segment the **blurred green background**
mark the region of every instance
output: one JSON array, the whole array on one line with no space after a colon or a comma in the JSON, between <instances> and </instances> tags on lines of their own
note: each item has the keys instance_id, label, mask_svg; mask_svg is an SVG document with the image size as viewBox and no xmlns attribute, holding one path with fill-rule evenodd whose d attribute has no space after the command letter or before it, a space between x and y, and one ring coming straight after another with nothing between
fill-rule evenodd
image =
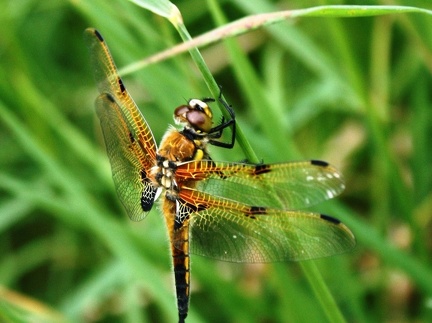
<instances>
[{"instance_id":1,"label":"blurred green background","mask_svg":"<svg viewBox=\"0 0 432 323\"><path fill-rule=\"evenodd\" d=\"M21 1L1 0L0 65L0 322L175 322L177 317L168 243L162 218L156 207L143 222L130 222L116 196L93 103L97 94L87 50L81 35L85 27L93 26L103 34L119 68L181 42L176 31L168 21L126 1L83 0ZM349 253L315 261L347 322L432 322L432 76L432 16L417 14L396 14L377 17L347 18L302 18L259 29L237 38L241 49L235 54L246 58L255 79L241 80L242 71L226 50L223 42L202 49L202 54L236 113L238 122L258 156L267 162L322 158L336 166L345 174L347 189L339 198L314 208L339 218L349 226L357 237L357 248ZM188 322L324 322L324 311L298 264L288 263L245 265L226 263L200 257L192 257L192 293ZM126 85L143 112L158 142L172 119L173 109L189 98L211 95L187 53L148 67L125 78ZM229 22L251 14L332 4L408 5L432 9L431 1L313 1L228 0L219 2ZM216 27L207 1L183 0L176 2L193 37ZM246 157L238 145L232 150L212 148L214 160L240 161ZM254 96L264 98L265 105L254 108Z\"/></svg>"}]
</instances>

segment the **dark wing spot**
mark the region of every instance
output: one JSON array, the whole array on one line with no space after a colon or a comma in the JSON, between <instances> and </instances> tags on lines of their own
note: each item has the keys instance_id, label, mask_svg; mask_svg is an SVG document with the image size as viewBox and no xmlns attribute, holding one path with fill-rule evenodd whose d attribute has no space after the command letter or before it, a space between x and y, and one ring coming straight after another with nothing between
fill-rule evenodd
<instances>
[{"instance_id":1,"label":"dark wing spot","mask_svg":"<svg viewBox=\"0 0 432 323\"><path fill-rule=\"evenodd\" d=\"M194 204L188 203L183 200L179 200L180 207L177 211L174 223L174 229L176 230L180 229L183 225L184 222L189 219L190 215L190 214L201 211L205 210L209 207L203 204Z\"/></svg>"},{"instance_id":2,"label":"dark wing spot","mask_svg":"<svg viewBox=\"0 0 432 323\"><path fill-rule=\"evenodd\" d=\"M122 78L118 78L118 84L120 88L121 93L123 93L127 90L126 89L124 85L122 80L120 79Z\"/></svg>"},{"instance_id":3,"label":"dark wing spot","mask_svg":"<svg viewBox=\"0 0 432 323\"><path fill-rule=\"evenodd\" d=\"M337 219L327 215L321 214L320 215L321 219L325 220L337 225L341 223L342 222Z\"/></svg>"},{"instance_id":4,"label":"dark wing spot","mask_svg":"<svg viewBox=\"0 0 432 323\"><path fill-rule=\"evenodd\" d=\"M205 210L209 207L208 206L201 204L187 204L187 207L189 211L189 215L190 213L199 212Z\"/></svg>"},{"instance_id":5,"label":"dark wing spot","mask_svg":"<svg viewBox=\"0 0 432 323\"><path fill-rule=\"evenodd\" d=\"M327 162L318 160L312 160L310 161L312 165L324 167L330 166L329 165Z\"/></svg>"},{"instance_id":6,"label":"dark wing spot","mask_svg":"<svg viewBox=\"0 0 432 323\"><path fill-rule=\"evenodd\" d=\"M99 40L100 42L104 42L104 40L101 34L96 30L94 30L94 33Z\"/></svg>"},{"instance_id":7,"label":"dark wing spot","mask_svg":"<svg viewBox=\"0 0 432 323\"><path fill-rule=\"evenodd\" d=\"M265 207L255 206L251 206L249 210L247 212L243 213L248 217L252 219L256 219L255 215L258 215L267 214L267 211Z\"/></svg>"},{"instance_id":8,"label":"dark wing spot","mask_svg":"<svg viewBox=\"0 0 432 323\"><path fill-rule=\"evenodd\" d=\"M133 144L135 141L135 139L132 133L133 132L129 132L129 138L131 143Z\"/></svg>"},{"instance_id":9,"label":"dark wing spot","mask_svg":"<svg viewBox=\"0 0 432 323\"><path fill-rule=\"evenodd\" d=\"M147 174L146 173L144 169L142 169L140 173L141 179L143 182L148 180Z\"/></svg>"},{"instance_id":10,"label":"dark wing spot","mask_svg":"<svg viewBox=\"0 0 432 323\"><path fill-rule=\"evenodd\" d=\"M150 211L154 203L154 201L156 194L156 190L150 183L150 181L145 171L141 169L141 180L144 185L144 187L141 198L141 208L142 208L144 212L146 212Z\"/></svg>"},{"instance_id":11,"label":"dark wing spot","mask_svg":"<svg viewBox=\"0 0 432 323\"><path fill-rule=\"evenodd\" d=\"M267 213L267 209L265 207L257 206L252 206L250 209L251 214L265 214Z\"/></svg>"},{"instance_id":12,"label":"dark wing spot","mask_svg":"<svg viewBox=\"0 0 432 323\"><path fill-rule=\"evenodd\" d=\"M270 165L260 164L258 165L256 165L254 171L254 175L259 175L270 172L271 170L271 169Z\"/></svg>"},{"instance_id":13,"label":"dark wing spot","mask_svg":"<svg viewBox=\"0 0 432 323\"><path fill-rule=\"evenodd\" d=\"M115 102L115 101L114 97L110 94L109 93L105 93L106 98L113 103Z\"/></svg>"},{"instance_id":14,"label":"dark wing spot","mask_svg":"<svg viewBox=\"0 0 432 323\"><path fill-rule=\"evenodd\" d=\"M141 201L141 207L145 213L151 210L154 203L154 199L156 191L147 192L144 190L142 194Z\"/></svg>"}]
</instances>

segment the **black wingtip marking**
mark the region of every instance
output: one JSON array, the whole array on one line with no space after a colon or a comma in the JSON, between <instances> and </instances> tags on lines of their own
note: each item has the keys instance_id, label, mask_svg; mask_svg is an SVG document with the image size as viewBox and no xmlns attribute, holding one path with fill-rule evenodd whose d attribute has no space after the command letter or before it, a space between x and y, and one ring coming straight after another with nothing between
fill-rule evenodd
<instances>
[{"instance_id":1,"label":"black wingtip marking","mask_svg":"<svg viewBox=\"0 0 432 323\"><path fill-rule=\"evenodd\" d=\"M327 215L321 214L320 215L321 219L328 221L334 224L338 225L342 222L337 219Z\"/></svg>"},{"instance_id":2,"label":"black wingtip marking","mask_svg":"<svg viewBox=\"0 0 432 323\"><path fill-rule=\"evenodd\" d=\"M99 40L100 42L104 42L104 40L102 36L98 31L99 30L94 29L94 33Z\"/></svg>"},{"instance_id":3,"label":"black wingtip marking","mask_svg":"<svg viewBox=\"0 0 432 323\"><path fill-rule=\"evenodd\" d=\"M326 167L330 165L327 162L319 160L312 160L310 161L312 165L320 166L322 167Z\"/></svg>"},{"instance_id":4,"label":"black wingtip marking","mask_svg":"<svg viewBox=\"0 0 432 323\"><path fill-rule=\"evenodd\" d=\"M259 175L270 172L271 170L269 165L261 164L259 164L255 166L254 173L255 175Z\"/></svg>"}]
</instances>

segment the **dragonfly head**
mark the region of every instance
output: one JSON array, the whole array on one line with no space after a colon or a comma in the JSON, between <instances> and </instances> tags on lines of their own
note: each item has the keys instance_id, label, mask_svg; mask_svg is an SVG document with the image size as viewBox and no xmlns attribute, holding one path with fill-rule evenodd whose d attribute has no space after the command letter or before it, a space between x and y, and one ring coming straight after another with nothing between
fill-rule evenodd
<instances>
[{"instance_id":1,"label":"dragonfly head","mask_svg":"<svg viewBox=\"0 0 432 323\"><path fill-rule=\"evenodd\" d=\"M182 105L176 108L174 112L174 118L177 123L181 124L185 124L191 128L198 132L208 133L212 127L212 112L210 108L206 102L198 99L190 99L187 105Z\"/></svg>"}]
</instances>

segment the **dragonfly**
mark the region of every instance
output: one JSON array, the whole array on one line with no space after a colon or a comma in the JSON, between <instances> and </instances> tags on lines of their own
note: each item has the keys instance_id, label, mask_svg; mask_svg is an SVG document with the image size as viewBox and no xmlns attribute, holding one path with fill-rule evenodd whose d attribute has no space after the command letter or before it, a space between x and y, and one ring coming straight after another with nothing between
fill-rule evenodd
<instances>
[{"instance_id":1,"label":"dragonfly","mask_svg":"<svg viewBox=\"0 0 432 323\"><path fill-rule=\"evenodd\" d=\"M174 120L181 128L169 127L158 147L148 124L123 83L105 40L96 29L88 28L85 32L85 38L89 48L99 93L95 105L100 122L111 167L113 180L118 196L131 220L139 221L144 219L157 200L161 205L169 237L173 266L179 323L184 323L188 313L190 294L190 253L230 262L255 263L308 260L347 252L355 246L355 237L348 227L334 217L302 210L323 201L330 199L341 193L345 187L342 175L336 168L324 161L314 160L269 164L257 164L213 161L208 152L209 145L232 149L235 139L235 115L232 107L225 102L220 95L217 99L227 111L230 119L223 119L215 126L210 106L214 99L192 99L174 109ZM228 128L231 132L231 142L222 141L222 134Z\"/></svg>"}]
</instances>

